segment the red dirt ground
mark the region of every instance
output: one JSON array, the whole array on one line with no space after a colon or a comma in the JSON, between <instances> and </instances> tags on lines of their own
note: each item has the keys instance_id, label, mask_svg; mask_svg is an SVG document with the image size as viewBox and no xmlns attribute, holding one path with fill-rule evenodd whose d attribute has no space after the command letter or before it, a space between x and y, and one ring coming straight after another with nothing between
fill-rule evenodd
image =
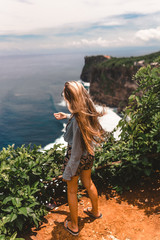
<instances>
[{"instance_id":1,"label":"red dirt ground","mask_svg":"<svg viewBox=\"0 0 160 240\"><path fill-rule=\"evenodd\" d=\"M69 208L67 204L62 205L49 212L40 228L37 230L33 228L31 233L24 238L27 240L70 240L74 239L85 240L152 240L160 240L160 175L159 172L153 180L145 179L138 187L134 187L132 190L125 192L121 195L117 194L110 186L100 191L98 185L99 197L99 207L103 215L102 219L93 220L83 212L83 209L90 206L90 201L85 190L80 191L82 196L79 201L79 236L73 236L64 229L63 224L66 218L69 219Z\"/></svg>"}]
</instances>

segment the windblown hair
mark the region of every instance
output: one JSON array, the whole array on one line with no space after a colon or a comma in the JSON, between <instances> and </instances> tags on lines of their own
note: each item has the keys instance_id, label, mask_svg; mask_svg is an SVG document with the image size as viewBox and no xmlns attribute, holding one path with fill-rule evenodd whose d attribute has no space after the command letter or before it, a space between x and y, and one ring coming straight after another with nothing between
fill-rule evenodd
<instances>
[{"instance_id":1,"label":"windblown hair","mask_svg":"<svg viewBox=\"0 0 160 240\"><path fill-rule=\"evenodd\" d=\"M105 114L104 111L101 113L98 112L89 94L86 89L85 89L81 83L73 81L69 82L66 82L64 88L64 97L67 101L69 109L76 119L82 135L81 141L82 143L82 148L87 150L90 154L94 155L94 144L98 144L104 140L103 135L104 135L104 131L102 127L99 122L99 117L103 116Z\"/></svg>"}]
</instances>

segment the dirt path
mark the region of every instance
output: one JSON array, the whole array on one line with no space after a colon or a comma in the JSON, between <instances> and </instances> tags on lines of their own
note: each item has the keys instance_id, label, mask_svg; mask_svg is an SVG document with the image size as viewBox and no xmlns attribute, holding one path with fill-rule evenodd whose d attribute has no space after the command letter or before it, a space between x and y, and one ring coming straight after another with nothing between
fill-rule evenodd
<instances>
[{"instance_id":1,"label":"dirt path","mask_svg":"<svg viewBox=\"0 0 160 240\"><path fill-rule=\"evenodd\" d=\"M129 191L119 195L113 190L108 187L100 193L99 200L100 211L104 214L102 219L93 220L83 213L83 209L90 205L90 201L84 189L81 193L82 195L79 202L79 228L80 232L78 237L73 236L63 229L63 223L66 218L69 219L69 209L67 204L62 205L50 212L45 218L45 222L41 226L39 230L32 229L32 233L25 237L26 240L70 240L74 239L87 240L153 240L160 240L160 178L156 177L153 181L147 180L144 187L140 186Z\"/></svg>"}]
</instances>

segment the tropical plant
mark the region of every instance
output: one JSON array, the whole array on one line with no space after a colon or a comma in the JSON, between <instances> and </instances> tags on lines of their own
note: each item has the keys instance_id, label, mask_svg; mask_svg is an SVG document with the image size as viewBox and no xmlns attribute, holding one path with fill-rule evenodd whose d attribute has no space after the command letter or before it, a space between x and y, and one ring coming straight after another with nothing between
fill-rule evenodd
<instances>
[{"instance_id":1,"label":"tropical plant","mask_svg":"<svg viewBox=\"0 0 160 240\"><path fill-rule=\"evenodd\" d=\"M136 91L130 96L129 101L129 106L125 110L123 119L119 123L117 127L121 129L120 140L115 141L111 134L103 145L102 148L97 151L96 156L97 162L97 166L104 165L108 164L107 168L105 168L98 174L104 176L102 177L109 176L118 178L118 185L127 185L131 181L136 181L139 177L143 175L150 176L153 171L160 168L160 96L160 67L158 66L153 68L149 65L146 67L144 67L139 70L134 77L134 79L137 83L138 87ZM115 162L118 164L111 164Z\"/></svg>"},{"instance_id":2,"label":"tropical plant","mask_svg":"<svg viewBox=\"0 0 160 240\"><path fill-rule=\"evenodd\" d=\"M15 149L14 146L10 146L6 149L5 147L0 153L0 239L3 239L3 237L11 236L13 234L11 239L15 239L17 230L19 233L27 227L34 223L37 228L46 212L47 212L44 203L50 200L51 195L46 194L46 181L51 181L52 179L60 174L60 169L64 154L64 149L59 150L59 145L54 145L53 149L50 150L43 153L39 151L40 147L34 146L32 149L31 146L25 147L26 146L19 147Z\"/></svg>"}]
</instances>

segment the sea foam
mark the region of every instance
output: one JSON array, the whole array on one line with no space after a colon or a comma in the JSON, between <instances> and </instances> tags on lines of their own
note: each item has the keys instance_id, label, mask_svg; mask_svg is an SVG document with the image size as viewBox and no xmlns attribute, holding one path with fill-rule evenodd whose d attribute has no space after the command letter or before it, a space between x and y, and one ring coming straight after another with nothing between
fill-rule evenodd
<instances>
[{"instance_id":1,"label":"sea foam","mask_svg":"<svg viewBox=\"0 0 160 240\"><path fill-rule=\"evenodd\" d=\"M116 127L118 123L121 119L121 117L115 113L113 109L108 107L105 107L106 114L99 119L100 122L104 130L108 132L112 132ZM54 143L51 143L45 146L41 151L43 151L51 149L54 145L55 144L62 144L62 146L67 146L67 142L64 141L63 134L58 138L56 139ZM120 129L117 130L113 133L115 139L118 140L119 138L120 133ZM96 105L96 107L98 111L102 111L104 107ZM63 127L62 132L66 131L65 130L66 124L63 124ZM60 104L61 104L64 102L62 101Z\"/></svg>"},{"instance_id":2,"label":"sea foam","mask_svg":"<svg viewBox=\"0 0 160 240\"><path fill-rule=\"evenodd\" d=\"M114 109L107 107L103 108L105 109L106 113L102 118L101 116L99 120L104 130L108 132L112 132L117 126L119 122L121 119L121 117L117 114L114 112ZM117 129L114 133L114 135L113 133L115 139L118 140L119 138L120 133L120 129ZM98 111L102 111L103 107L99 106L96 106L96 107Z\"/></svg>"}]
</instances>

